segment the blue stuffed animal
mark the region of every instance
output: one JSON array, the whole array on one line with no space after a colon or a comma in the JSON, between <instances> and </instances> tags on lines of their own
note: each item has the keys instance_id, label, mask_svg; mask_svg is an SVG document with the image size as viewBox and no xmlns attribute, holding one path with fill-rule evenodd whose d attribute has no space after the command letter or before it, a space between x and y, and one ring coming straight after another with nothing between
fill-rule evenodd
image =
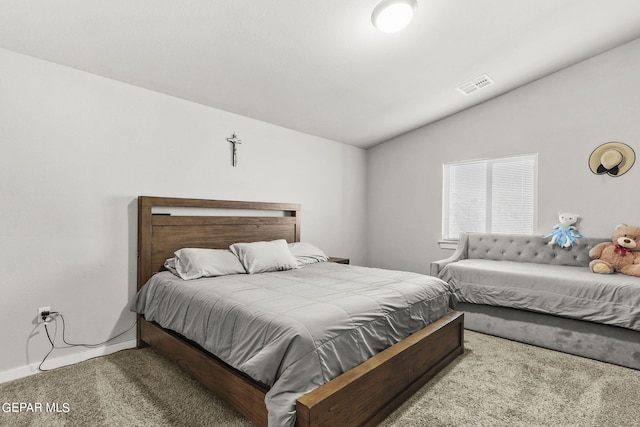
<instances>
[{"instance_id":1,"label":"blue stuffed animal","mask_svg":"<svg viewBox=\"0 0 640 427\"><path fill-rule=\"evenodd\" d=\"M584 237L577 232L577 228L573 225L578 222L579 216L578 214L566 213L559 213L559 219L560 223L555 226L552 232L544 237L547 238L551 237L551 240L548 244L552 246L556 244L560 247L565 248L569 248L577 242L576 238L582 238Z\"/></svg>"}]
</instances>

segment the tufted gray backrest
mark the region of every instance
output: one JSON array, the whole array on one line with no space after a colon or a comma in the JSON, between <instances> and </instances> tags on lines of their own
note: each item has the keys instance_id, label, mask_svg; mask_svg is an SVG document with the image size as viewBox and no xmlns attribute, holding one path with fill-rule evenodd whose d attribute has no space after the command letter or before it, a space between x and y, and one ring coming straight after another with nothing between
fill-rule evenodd
<instances>
[{"instance_id":1,"label":"tufted gray backrest","mask_svg":"<svg viewBox=\"0 0 640 427\"><path fill-rule=\"evenodd\" d=\"M543 238L542 236L506 234L465 233L468 239L466 251L466 257L470 259L479 259L502 260L535 263L558 265L578 266L585 267L590 263L589 250L597 244L611 239L599 238L585 238L577 239L578 243L570 248L561 248L556 245L552 246L548 245L550 238ZM463 237L461 233L461 244Z\"/></svg>"}]
</instances>

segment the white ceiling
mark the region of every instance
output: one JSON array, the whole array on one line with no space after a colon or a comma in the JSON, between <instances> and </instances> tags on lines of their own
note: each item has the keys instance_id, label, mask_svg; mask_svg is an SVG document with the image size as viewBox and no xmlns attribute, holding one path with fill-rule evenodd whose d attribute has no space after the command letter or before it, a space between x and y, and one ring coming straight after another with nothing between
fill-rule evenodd
<instances>
[{"instance_id":1,"label":"white ceiling","mask_svg":"<svg viewBox=\"0 0 640 427\"><path fill-rule=\"evenodd\" d=\"M328 139L363 147L371 146L491 98L640 36L640 0L420 0L415 18L407 29L397 34L382 34L371 25L370 16L377 0L0 0L0 47ZM458 92L456 87L486 72L496 83L466 97Z\"/></svg>"}]
</instances>

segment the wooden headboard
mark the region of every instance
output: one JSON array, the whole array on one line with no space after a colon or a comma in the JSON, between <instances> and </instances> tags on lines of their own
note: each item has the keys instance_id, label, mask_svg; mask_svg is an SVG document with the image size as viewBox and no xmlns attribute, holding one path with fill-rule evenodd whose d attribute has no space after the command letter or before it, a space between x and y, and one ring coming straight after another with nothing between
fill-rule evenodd
<instances>
[{"instance_id":1,"label":"wooden headboard","mask_svg":"<svg viewBox=\"0 0 640 427\"><path fill-rule=\"evenodd\" d=\"M138 196L138 290L142 287L153 274L160 271L166 259L173 257L173 252L184 247L221 249L228 248L232 243L245 242L265 241L284 239L291 243L300 241L300 204L232 201ZM187 208L188 215L180 215L155 212L159 210L177 208ZM265 216L265 211L279 211L284 213L280 216ZM202 215L194 213L202 210Z\"/></svg>"}]
</instances>

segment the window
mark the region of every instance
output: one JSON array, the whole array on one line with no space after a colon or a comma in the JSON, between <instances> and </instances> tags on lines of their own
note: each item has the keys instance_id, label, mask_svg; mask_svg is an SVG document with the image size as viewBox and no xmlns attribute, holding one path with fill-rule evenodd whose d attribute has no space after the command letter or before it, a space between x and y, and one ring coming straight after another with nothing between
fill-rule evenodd
<instances>
[{"instance_id":1,"label":"window","mask_svg":"<svg viewBox=\"0 0 640 427\"><path fill-rule=\"evenodd\" d=\"M522 234L534 234L537 212L537 154L524 155L449 163L443 165L443 221L442 234L443 240L457 240L461 231L474 232L488 232Z\"/></svg>"}]
</instances>

